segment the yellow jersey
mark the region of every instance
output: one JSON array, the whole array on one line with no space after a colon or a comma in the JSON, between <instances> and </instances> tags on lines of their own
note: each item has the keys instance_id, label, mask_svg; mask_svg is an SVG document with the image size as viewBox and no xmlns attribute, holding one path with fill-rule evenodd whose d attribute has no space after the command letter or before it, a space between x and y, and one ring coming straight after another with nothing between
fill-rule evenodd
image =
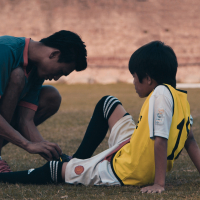
<instances>
[{"instance_id":1,"label":"yellow jersey","mask_svg":"<svg viewBox=\"0 0 200 200\"><path fill-rule=\"evenodd\" d=\"M150 184L154 182L155 172L154 144L154 140L150 138L150 132L148 120L149 104L149 100L153 92L153 90L148 96L145 101L141 109L139 117L137 126L133 133L129 143L125 145L116 153L111 162L111 164L115 174L122 185L135 185L140 186ZM174 160L177 159L183 148L186 140L189 133L190 125L190 108L189 104L187 100L187 92L176 89L169 85L165 84L171 93L173 100L173 113L171 125L169 135L167 149L167 171L170 171L172 169Z\"/></svg>"}]
</instances>

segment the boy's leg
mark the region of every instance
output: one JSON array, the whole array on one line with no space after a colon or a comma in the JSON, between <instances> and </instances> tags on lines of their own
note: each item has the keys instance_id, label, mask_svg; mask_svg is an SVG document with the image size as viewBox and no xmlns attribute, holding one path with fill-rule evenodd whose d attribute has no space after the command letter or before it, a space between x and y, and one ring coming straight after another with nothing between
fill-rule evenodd
<instances>
[{"instance_id":1,"label":"boy's leg","mask_svg":"<svg viewBox=\"0 0 200 200\"><path fill-rule=\"evenodd\" d=\"M14 114L15 110L17 106L18 100L24 86L25 82L23 69L19 68L17 68L11 72L10 78L6 89L0 101L0 113L6 121L10 124ZM1 150L3 146L4 139L2 138L0 138L0 156L1 154Z\"/></svg>"},{"instance_id":2,"label":"boy's leg","mask_svg":"<svg viewBox=\"0 0 200 200\"><path fill-rule=\"evenodd\" d=\"M17 106L18 100L24 86L25 82L23 69L19 68L15 68L11 73L7 87L0 101L0 113L3 118L10 124L14 114L15 110ZM0 172L7 172L11 171L7 163L3 160L0 158ZM1 157L1 150L4 145L5 140L3 139L5 138L0 137L0 155Z\"/></svg>"},{"instance_id":3,"label":"boy's leg","mask_svg":"<svg viewBox=\"0 0 200 200\"><path fill-rule=\"evenodd\" d=\"M45 86L43 86L40 93L39 100L38 108L35 115L34 120L36 126L40 124L46 120L57 112L60 106L61 102L61 97L58 91L55 87L47 85Z\"/></svg>"},{"instance_id":4,"label":"boy's leg","mask_svg":"<svg viewBox=\"0 0 200 200\"><path fill-rule=\"evenodd\" d=\"M71 184L75 184L80 183L84 185L120 185L119 181L116 178L111 169L110 162L114 153L118 151L122 146L130 141L130 138L133 133L135 128L135 124L132 118L128 113L124 114L125 112L119 104L115 109L116 114L112 113L114 117L110 116L113 120L110 121L111 124L113 122L114 126L112 128L108 141L109 148L102 152L90 158L86 159L80 159L74 158L68 163L65 168L63 164L63 170L62 175L64 179L65 177L65 182ZM117 113L121 115L119 121L115 116Z\"/></svg>"},{"instance_id":5,"label":"boy's leg","mask_svg":"<svg viewBox=\"0 0 200 200\"><path fill-rule=\"evenodd\" d=\"M39 168L26 170L27 171L23 171L4 173L0 173L0 182L17 183L25 183L23 184L29 183L36 184L55 183L59 183L63 182L62 175L61 176L62 167L63 163L58 161L51 161L49 162L48 162L43 166Z\"/></svg>"},{"instance_id":6,"label":"boy's leg","mask_svg":"<svg viewBox=\"0 0 200 200\"><path fill-rule=\"evenodd\" d=\"M119 120L127 113L123 106L119 104L115 109L108 120L109 127L110 131L111 131L116 122Z\"/></svg>"},{"instance_id":7,"label":"boy's leg","mask_svg":"<svg viewBox=\"0 0 200 200\"><path fill-rule=\"evenodd\" d=\"M118 99L112 96L104 96L97 104L93 113L93 115L88 126L84 137L78 149L74 155L73 156L74 158L85 159L90 158L98 146L102 141L105 137L109 127L111 131L113 126L119 119L123 117L123 116L126 112L121 103Z\"/></svg>"}]
</instances>

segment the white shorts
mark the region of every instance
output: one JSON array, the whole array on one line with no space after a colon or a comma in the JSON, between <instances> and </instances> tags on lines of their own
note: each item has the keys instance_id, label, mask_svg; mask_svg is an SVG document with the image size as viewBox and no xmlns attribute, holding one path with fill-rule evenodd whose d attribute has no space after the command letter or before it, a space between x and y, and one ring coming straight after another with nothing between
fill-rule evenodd
<instances>
[{"instance_id":1,"label":"white shorts","mask_svg":"<svg viewBox=\"0 0 200 200\"><path fill-rule=\"evenodd\" d=\"M99 154L88 159L80 159L74 158L70 160L66 167L65 172L65 182L71 184L95 185L120 185L119 181L116 178L111 168L110 162L106 160L103 159L108 155L114 150L124 141L128 139L132 136L133 133L135 128L135 124L131 116L132 115L126 115L116 122L111 131L108 141L109 148Z\"/></svg>"}]
</instances>

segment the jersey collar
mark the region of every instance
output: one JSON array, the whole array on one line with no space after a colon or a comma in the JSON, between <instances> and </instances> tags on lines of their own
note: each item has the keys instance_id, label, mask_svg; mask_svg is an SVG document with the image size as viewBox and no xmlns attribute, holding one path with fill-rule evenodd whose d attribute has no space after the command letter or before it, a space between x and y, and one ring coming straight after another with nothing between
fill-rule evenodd
<instances>
[{"instance_id":1,"label":"jersey collar","mask_svg":"<svg viewBox=\"0 0 200 200\"><path fill-rule=\"evenodd\" d=\"M27 75L26 68L28 64L28 49L29 43L31 38L25 38L25 45L23 53L23 61L24 59L23 69L26 77L28 78L28 75L29 77L31 70Z\"/></svg>"}]
</instances>

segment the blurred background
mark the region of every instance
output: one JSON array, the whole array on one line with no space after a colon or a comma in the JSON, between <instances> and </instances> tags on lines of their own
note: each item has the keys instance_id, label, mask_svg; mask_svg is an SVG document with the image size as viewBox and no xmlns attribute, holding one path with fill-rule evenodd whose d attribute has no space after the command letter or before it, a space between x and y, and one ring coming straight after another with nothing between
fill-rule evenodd
<instances>
[{"instance_id":1,"label":"blurred background","mask_svg":"<svg viewBox=\"0 0 200 200\"><path fill-rule=\"evenodd\" d=\"M132 78L128 70L128 62L131 55L137 48L153 40L160 40L173 48L178 58L179 65L177 77L178 82L195 83L200 82L200 22L200 0L102 0L7 0L0 0L0 35L6 35L31 37L34 41L50 35L55 32L63 29L72 31L80 35L87 47L88 55L88 69L83 72L73 73L68 77L64 77L60 79L61 82L72 83L101 83L132 82Z\"/></svg>"}]
</instances>

